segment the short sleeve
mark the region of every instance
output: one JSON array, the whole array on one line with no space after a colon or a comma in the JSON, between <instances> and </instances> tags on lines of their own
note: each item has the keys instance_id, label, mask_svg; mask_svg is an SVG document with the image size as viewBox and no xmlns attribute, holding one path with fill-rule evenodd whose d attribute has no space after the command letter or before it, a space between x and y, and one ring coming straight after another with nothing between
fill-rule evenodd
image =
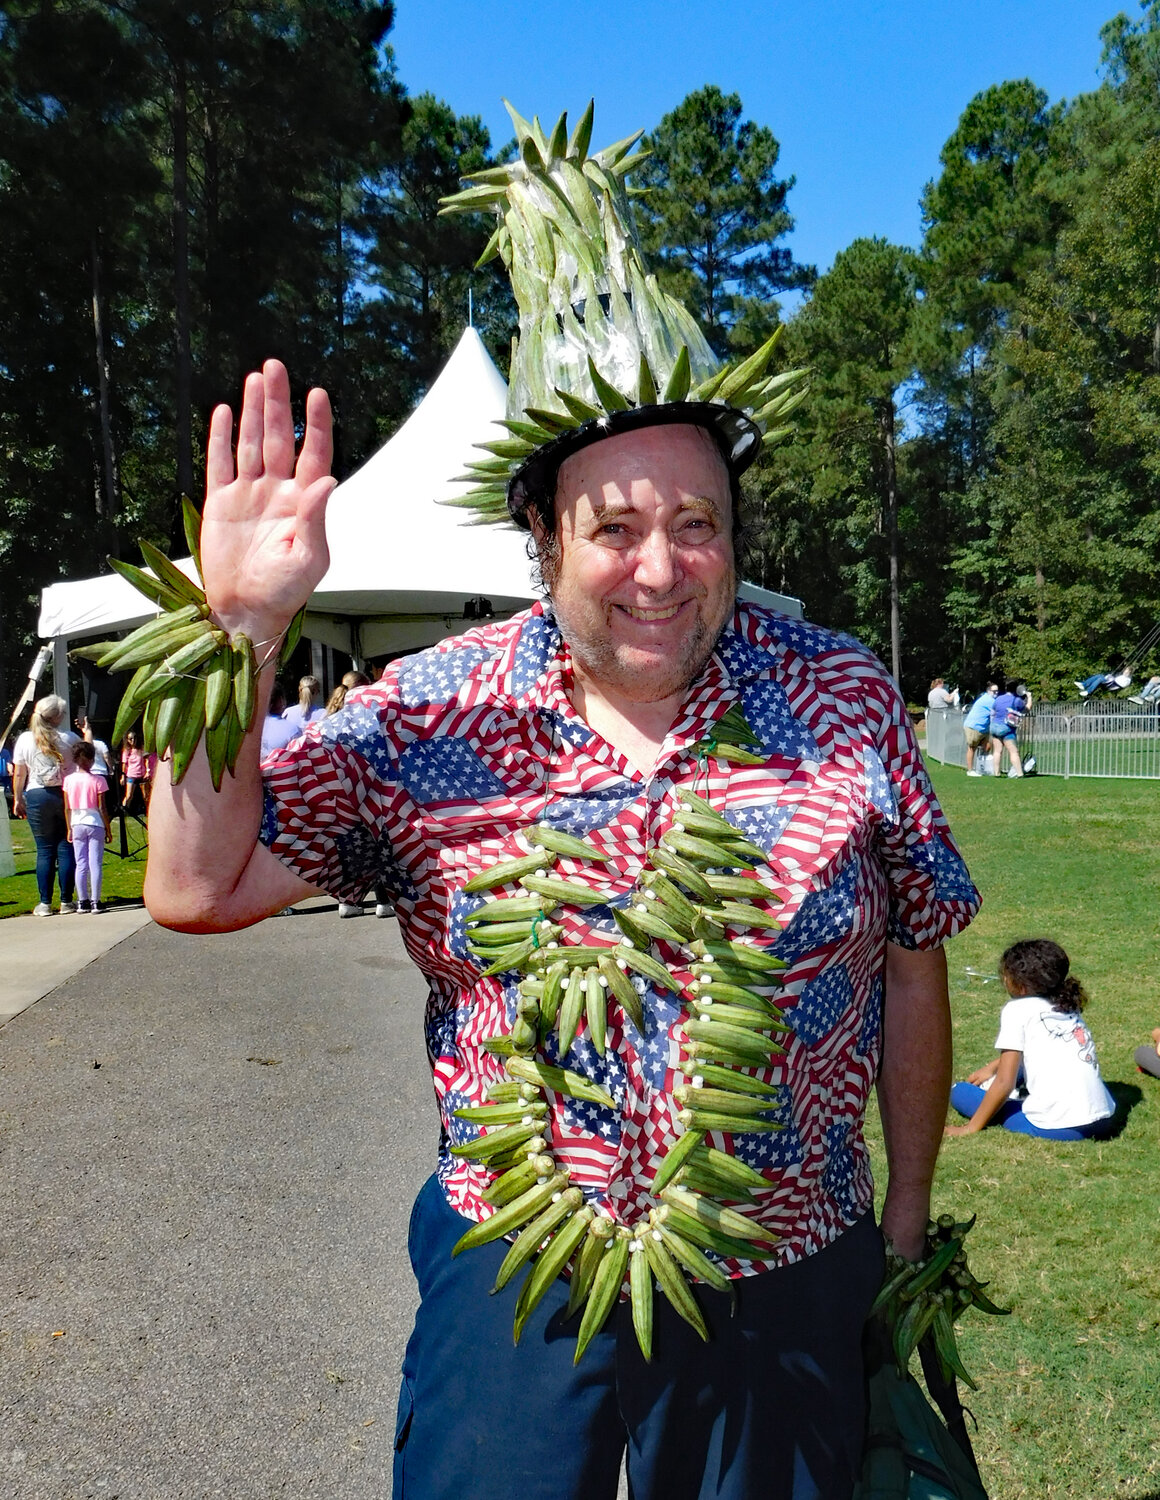
<instances>
[{"instance_id":1,"label":"short sleeve","mask_svg":"<svg viewBox=\"0 0 1160 1500\"><path fill-rule=\"evenodd\" d=\"M390 712L389 695L378 685L351 696L339 713L314 721L301 737L274 751L263 761L264 805L260 839L276 857L305 880L341 900L359 901L371 886L384 886L399 894L405 884L388 835L397 784L394 748L384 726Z\"/></svg>"},{"instance_id":2,"label":"short sleeve","mask_svg":"<svg viewBox=\"0 0 1160 1500\"><path fill-rule=\"evenodd\" d=\"M1000 1019L999 1032L995 1044L996 1050L1025 1052L1026 1007L1013 1000L1002 1008Z\"/></svg>"},{"instance_id":3,"label":"short sleeve","mask_svg":"<svg viewBox=\"0 0 1160 1500\"><path fill-rule=\"evenodd\" d=\"M868 779L875 788L881 818L877 848L888 880L890 900L887 935L890 942L907 949L935 949L970 924L982 901L955 844L924 765L908 711L895 684L880 663L868 655L863 703L871 724L872 744L866 746L867 760L877 760Z\"/></svg>"}]
</instances>

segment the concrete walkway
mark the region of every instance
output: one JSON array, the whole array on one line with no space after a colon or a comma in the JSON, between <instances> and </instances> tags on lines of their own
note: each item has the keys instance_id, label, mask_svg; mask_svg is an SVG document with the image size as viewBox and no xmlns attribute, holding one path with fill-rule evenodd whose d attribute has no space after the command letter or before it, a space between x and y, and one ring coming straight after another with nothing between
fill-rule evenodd
<instances>
[{"instance_id":1,"label":"concrete walkway","mask_svg":"<svg viewBox=\"0 0 1160 1500\"><path fill-rule=\"evenodd\" d=\"M334 902L321 900L293 919L274 918L242 933L199 938L166 932L136 913L0 921L0 971L15 1006L14 965L45 972L49 962L79 970L0 1027L0 1495L5 1500L186 1500L318 1495L340 1500L379 1500L389 1494L399 1367L416 1300L406 1247L409 1205L434 1162L437 1126L421 1026L425 984L406 958L394 920L338 920Z\"/></svg>"},{"instance_id":2,"label":"concrete walkway","mask_svg":"<svg viewBox=\"0 0 1160 1500\"><path fill-rule=\"evenodd\" d=\"M39 918L29 916L11 917L0 921L0 1026L66 981L150 921L143 905L116 906L98 916L77 914Z\"/></svg>"}]
</instances>

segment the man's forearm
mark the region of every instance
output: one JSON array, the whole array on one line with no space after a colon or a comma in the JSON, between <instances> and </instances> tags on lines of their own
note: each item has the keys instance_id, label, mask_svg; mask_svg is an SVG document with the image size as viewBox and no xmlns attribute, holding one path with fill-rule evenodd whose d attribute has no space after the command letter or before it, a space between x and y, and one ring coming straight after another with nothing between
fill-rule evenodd
<instances>
[{"instance_id":1,"label":"man's forearm","mask_svg":"<svg viewBox=\"0 0 1160 1500\"><path fill-rule=\"evenodd\" d=\"M260 708L241 748L233 774L223 774L220 791L214 791L203 738L179 786L171 783L169 761L158 762L149 805L149 849L144 897L151 915L162 925L188 931L224 931L246 926L313 892L258 842L262 805L262 786L259 768L262 715ZM258 685L258 705L266 703L273 669L266 669Z\"/></svg>"},{"instance_id":2,"label":"man's forearm","mask_svg":"<svg viewBox=\"0 0 1160 1500\"><path fill-rule=\"evenodd\" d=\"M921 1253L925 1226L930 1214L930 1189L946 1116L951 1076L951 1031L945 955L942 950L909 951L888 943L886 956L882 1054L877 1089L885 1141L888 1182L881 1227L900 1255L915 1258Z\"/></svg>"}]
</instances>

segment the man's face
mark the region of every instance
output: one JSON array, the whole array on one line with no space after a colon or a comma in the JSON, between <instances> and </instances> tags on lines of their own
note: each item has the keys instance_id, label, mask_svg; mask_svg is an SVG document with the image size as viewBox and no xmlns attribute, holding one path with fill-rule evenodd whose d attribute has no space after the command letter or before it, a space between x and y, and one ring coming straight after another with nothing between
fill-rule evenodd
<instances>
[{"instance_id":1,"label":"man's face","mask_svg":"<svg viewBox=\"0 0 1160 1500\"><path fill-rule=\"evenodd\" d=\"M548 581L556 615L581 678L609 696L633 702L658 702L682 691L703 669L734 606L735 584L729 480L725 464L711 438L700 427L681 425L645 428L597 442L566 459L558 474L556 506L559 559Z\"/></svg>"}]
</instances>

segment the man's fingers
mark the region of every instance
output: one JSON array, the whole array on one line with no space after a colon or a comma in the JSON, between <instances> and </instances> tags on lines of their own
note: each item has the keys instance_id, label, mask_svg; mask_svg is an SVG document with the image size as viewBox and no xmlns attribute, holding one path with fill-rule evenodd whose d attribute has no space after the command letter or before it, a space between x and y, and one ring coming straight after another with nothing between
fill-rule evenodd
<instances>
[{"instance_id":1,"label":"man's fingers","mask_svg":"<svg viewBox=\"0 0 1160 1500\"><path fill-rule=\"evenodd\" d=\"M300 495L295 522L296 533L310 555L321 562L320 578L329 564L329 558L325 530L325 512L328 499L336 485L336 481L327 475L313 484Z\"/></svg>"},{"instance_id":2,"label":"man's fingers","mask_svg":"<svg viewBox=\"0 0 1160 1500\"><path fill-rule=\"evenodd\" d=\"M305 435L295 474L300 483L312 486L317 480L330 476L332 463L332 411L326 390L315 388L308 393L306 407L307 422Z\"/></svg>"},{"instance_id":3,"label":"man's fingers","mask_svg":"<svg viewBox=\"0 0 1160 1500\"><path fill-rule=\"evenodd\" d=\"M239 423L237 449L237 474L240 479L253 480L260 478L263 472L263 443L265 384L262 373L254 372L248 375L245 382L242 411Z\"/></svg>"},{"instance_id":4,"label":"man's fingers","mask_svg":"<svg viewBox=\"0 0 1160 1500\"><path fill-rule=\"evenodd\" d=\"M235 479L232 446L233 414L229 405L219 405L212 411L207 446L206 478L207 492L224 488Z\"/></svg>"},{"instance_id":5,"label":"man's fingers","mask_svg":"<svg viewBox=\"0 0 1160 1500\"><path fill-rule=\"evenodd\" d=\"M265 473L279 479L290 478L294 469L294 433L288 373L281 361L270 359L263 365L263 461Z\"/></svg>"}]
</instances>

